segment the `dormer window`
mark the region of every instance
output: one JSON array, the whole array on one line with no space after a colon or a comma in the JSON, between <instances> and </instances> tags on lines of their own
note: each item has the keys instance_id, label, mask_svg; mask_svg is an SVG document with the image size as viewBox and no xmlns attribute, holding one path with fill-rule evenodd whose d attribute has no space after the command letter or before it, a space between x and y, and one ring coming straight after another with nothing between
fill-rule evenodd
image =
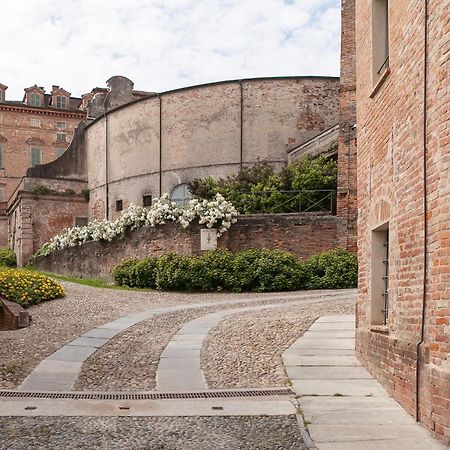
<instances>
[{"instance_id":1,"label":"dormer window","mask_svg":"<svg viewBox=\"0 0 450 450\"><path fill-rule=\"evenodd\" d=\"M4 90L0 90L0 103L6 102L5 101L5 92Z\"/></svg>"},{"instance_id":2,"label":"dormer window","mask_svg":"<svg viewBox=\"0 0 450 450\"><path fill-rule=\"evenodd\" d=\"M59 109L66 109L67 105L67 99L65 96L61 96L59 95L57 96L56 97L56 107Z\"/></svg>"},{"instance_id":3,"label":"dormer window","mask_svg":"<svg viewBox=\"0 0 450 450\"><path fill-rule=\"evenodd\" d=\"M29 95L29 105L32 106L41 106L41 98L40 94L33 92L32 91Z\"/></svg>"}]
</instances>

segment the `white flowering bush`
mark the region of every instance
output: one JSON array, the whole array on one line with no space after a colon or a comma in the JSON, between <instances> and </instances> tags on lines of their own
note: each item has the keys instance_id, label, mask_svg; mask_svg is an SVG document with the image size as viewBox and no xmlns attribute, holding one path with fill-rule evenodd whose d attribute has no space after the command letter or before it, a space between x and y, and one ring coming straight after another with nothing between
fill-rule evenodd
<instances>
[{"instance_id":1,"label":"white flowering bush","mask_svg":"<svg viewBox=\"0 0 450 450\"><path fill-rule=\"evenodd\" d=\"M178 222L184 229L192 222L197 219L199 224L204 225L208 228L217 228L218 237L229 229L232 224L236 222L237 211L231 203L226 200L221 194L216 194L215 200L205 200L191 199L186 207L182 207L170 201L168 193L155 200L150 209L134 205L130 205L115 221L104 220L100 221L95 220L82 227L72 227L53 237L39 249L36 256L45 256L54 251L77 246L90 241L110 241L115 238L124 236L125 231L137 229L144 226L152 227L170 222Z\"/></svg>"}]
</instances>

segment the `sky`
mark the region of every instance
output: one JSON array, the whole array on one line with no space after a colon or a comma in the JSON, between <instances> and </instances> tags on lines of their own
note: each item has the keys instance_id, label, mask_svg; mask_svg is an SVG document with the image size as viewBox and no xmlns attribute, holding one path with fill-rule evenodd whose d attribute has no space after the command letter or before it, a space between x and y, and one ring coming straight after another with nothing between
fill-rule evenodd
<instances>
[{"instance_id":1,"label":"sky","mask_svg":"<svg viewBox=\"0 0 450 450\"><path fill-rule=\"evenodd\" d=\"M198 84L231 79L273 76L313 75L338 76L340 35L340 0L12 0L0 0L2 7L2 25L0 29L0 40L3 44L0 66L0 82L8 86L6 100L22 100L24 88L37 84L50 93L52 85L60 85L74 96L80 96L95 87L104 87L107 79L114 75L123 75L133 80L135 89L157 92Z\"/></svg>"}]
</instances>

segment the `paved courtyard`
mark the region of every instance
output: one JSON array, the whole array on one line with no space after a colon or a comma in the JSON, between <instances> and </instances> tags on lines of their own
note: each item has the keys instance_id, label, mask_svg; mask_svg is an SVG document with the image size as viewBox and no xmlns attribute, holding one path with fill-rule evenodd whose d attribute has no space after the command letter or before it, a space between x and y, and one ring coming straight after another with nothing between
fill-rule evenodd
<instances>
[{"instance_id":1,"label":"paved courtyard","mask_svg":"<svg viewBox=\"0 0 450 450\"><path fill-rule=\"evenodd\" d=\"M32 308L33 324L26 329L2 333L0 353L1 388L0 399L0 449L42 448L161 449L303 449L313 445L304 425L304 417L319 448L356 448L357 438L347 441L339 436L348 432L357 436L371 431L376 436L377 430L363 421L352 430L332 421L337 409L356 409L355 400L363 408L383 408L379 411L400 418L400 423L416 442L416 446L394 447L417 449L417 438L430 449L442 448L410 418L401 416L402 410L357 362L353 355L354 335L352 318L356 291L319 291L261 294L187 294L107 290L66 284L67 297ZM323 424L323 409L328 417ZM382 420L377 426L386 426Z\"/></svg>"}]
</instances>

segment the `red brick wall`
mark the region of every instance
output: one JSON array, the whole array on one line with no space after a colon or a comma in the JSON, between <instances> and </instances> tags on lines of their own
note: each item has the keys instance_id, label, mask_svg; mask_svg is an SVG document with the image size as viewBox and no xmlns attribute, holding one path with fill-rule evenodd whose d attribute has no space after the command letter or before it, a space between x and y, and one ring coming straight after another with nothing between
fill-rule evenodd
<instances>
[{"instance_id":1,"label":"red brick wall","mask_svg":"<svg viewBox=\"0 0 450 450\"><path fill-rule=\"evenodd\" d=\"M14 330L19 328L23 328L28 326L31 320L31 317L27 311L23 307L18 304L5 299L0 299L0 331L9 330Z\"/></svg>"},{"instance_id":2,"label":"red brick wall","mask_svg":"<svg viewBox=\"0 0 450 450\"><path fill-rule=\"evenodd\" d=\"M337 215L345 219L347 223L347 232L342 234L340 243L341 247L355 252L357 245L357 234L356 230L357 220L357 176L356 169L357 165L356 158L356 84L355 61L355 0L342 0L341 18L342 22L341 41L341 59L339 93L339 104L340 108L339 119L338 162Z\"/></svg>"},{"instance_id":3,"label":"red brick wall","mask_svg":"<svg viewBox=\"0 0 450 450\"><path fill-rule=\"evenodd\" d=\"M426 159L427 166L424 180L424 30L425 26L424 1L418 0L390 2L390 72L375 92L372 85L371 52L371 2L356 0L357 115L358 137L358 216L359 294L357 304L357 352L364 363L412 415L416 411L416 347L420 343L424 289L426 298L424 343L420 345L419 374L419 417L445 444L450 444L450 219L450 162L449 135L450 73L448 69L448 55L450 50L448 2L429 0L428 71L426 115L427 142ZM390 248L389 324L386 328L371 325L371 298L372 230L385 222L389 222ZM426 185L427 227L424 218L424 185ZM425 247L426 251L427 269L424 275Z\"/></svg>"},{"instance_id":4,"label":"red brick wall","mask_svg":"<svg viewBox=\"0 0 450 450\"><path fill-rule=\"evenodd\" d=\"M81 246L55 252L48 256L38 258L34 263L40 269L61 274L89 277L110 278L110 269L126 257L142 257L150 255L159 255L173 251L184 254L195 255L201 254L200 245L200 225L192 225L185 230L177 224L170 223L163 226L153 228L147 227L127 233L125 239L116 239L111 242L91 242ZM219 240L219 247L237 251L249 248L277 248L289 250L302 258L336 247L338 233L345 224L342 220L333 216L294 215L242 216Z\"/></svg>"}]
</instances>

